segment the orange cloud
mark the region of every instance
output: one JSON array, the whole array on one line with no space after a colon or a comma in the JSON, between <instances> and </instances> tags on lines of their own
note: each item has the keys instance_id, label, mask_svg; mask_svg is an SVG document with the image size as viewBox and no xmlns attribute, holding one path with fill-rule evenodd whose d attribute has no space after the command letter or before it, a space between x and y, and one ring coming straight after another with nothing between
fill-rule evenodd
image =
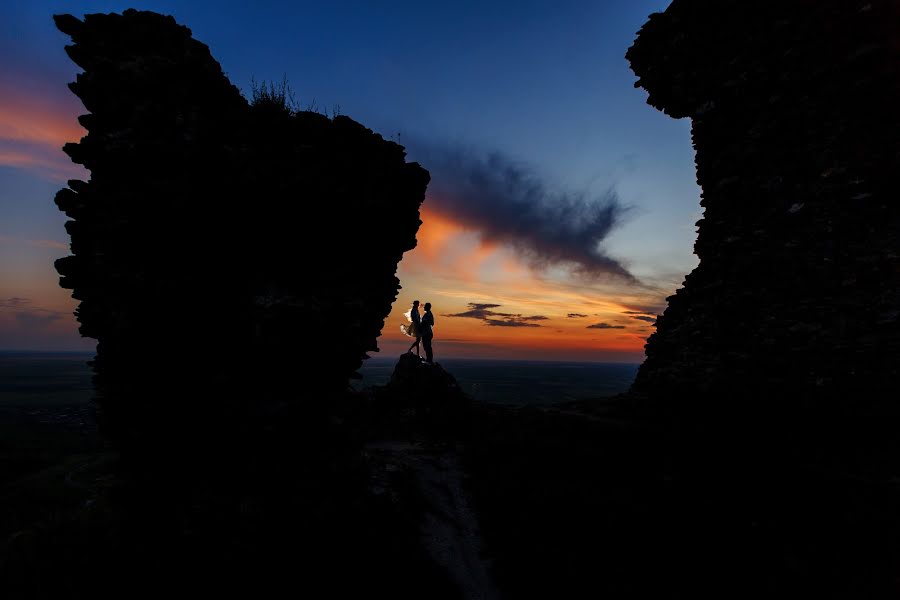
<instances>
[{"instance_id":1,"label":"orange cloud","mask_svg":"<svg viewBox=\"0 0 900 600\"><path fill-rule=\"evenodd\" d=\"M403 287L383 330L380 345L386 354L404 351L412 341L401 333L399 327L413 299L433 303L436 320L435 344L442 356L583 360L615 360L640 361L649 330L623 313L634 306L658 303L666 295L664 291L649 291L622 283L586 285L560 275L536 272L509 247L481 239L478 234L449 216L431 209L426 203L421 212L423 224L418 232L418 247L405 255L397 271ZM495 311L529 316L540 315L548 319L529 321L538 327L494 327L482 319L445 316L471 311L470 303L501 305ZM603 321L625 328L610 330L587 329L588 325ZM567 316L574 312L590 315L585 319L572 319Z\"/></svg>"},{"instance_id":2,"label":"orange cloud","mask_svg":"<svg viewBox=\"0 0 900 600\"><path fill-rule=\"evenodd\" d=\"M417 245L413 252L417 258L421 256L426 262L433 263L439 259L450 240L461 232L459 225L424 207L419 211L422 222L417 235Z\"/></svg>"}]
</instances>

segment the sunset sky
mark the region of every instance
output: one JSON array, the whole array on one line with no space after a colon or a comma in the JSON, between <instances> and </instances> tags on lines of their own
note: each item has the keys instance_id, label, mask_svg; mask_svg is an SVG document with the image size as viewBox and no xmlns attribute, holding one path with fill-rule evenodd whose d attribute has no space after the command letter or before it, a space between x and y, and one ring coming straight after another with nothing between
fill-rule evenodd
<instances>
[{"instance_id":1,"label":"sunset sky","mask_svg":"<svg viewBox=\"0 0 900 600\"><path fill-rule=\"evenodd\" d=\"M668 0L468 2L247 2L242 4L209 2L0 1L0 287L0 350L91 350L95 341L80 339L72 312L76 304L59 285L52 261L68 252L65 217L54 205L53 196L66 179L89 177L59 150L84 135L75 118L86 111L66 87L79 70L63 52L68 39L53 27L53 13L117 12L132 7L172 14L208 46L234 84L248 92L251 80L289 80L301 105L334 108L407 147L409 159L419 161L432 173L416 249L406 254L398 270L403 287L380 339L383 357L397 354L409 344L398 328L413 298L435 305L435 356L639 362L655 316L697 261L691 251L700 211L688 122L671 120L645 104L646 94L636 88L624 54L648 14L665 9Z\"/></svg>"}]
</instances>

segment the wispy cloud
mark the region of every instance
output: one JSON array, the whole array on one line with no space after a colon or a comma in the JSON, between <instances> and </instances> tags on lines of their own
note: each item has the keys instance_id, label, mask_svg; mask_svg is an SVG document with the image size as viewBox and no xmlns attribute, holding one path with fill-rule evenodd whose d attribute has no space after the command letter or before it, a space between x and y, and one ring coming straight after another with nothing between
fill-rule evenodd
<instances>
[{"instance_id":1,"label":"wispy cloud","mask_svg":"<svg viewBox=\"0 0 900 600\"><path fill-rule=\"evenodd\" d=\"M489 303L468 303L469 310L459 313L442 315L446 317L451 317L470 318L482 320L487 326L502 327L541 327L536 321L550 320L544 315L523 316L520 314L498 312L491 309L500 307L502 305Z\"/></svg>"},{"instance_id":2,"label":"wispy cloud","mask_svg":"<svg viewBox=\"0 0 900 600\"><path fill-rule=\"evenodd\" d=\"M428 203L430 208L480 232L484 239L513 246L535 267L561 266L569 268L577 275L590 279L612 279L636 284L634 276L617 260L609 256L602 247L604 240L625 218L628 211L612 189L600 194L567 191L548 182L531 166L517 162L499 152L481 153L458 146L412 143L410 150L412 156L423 164L432 174Z\"/></svg>"},{"instance_id":3,"label":"wispy cloud","mask_svg":"<svg viewBox=\"0 0 900 600\"><path fill-rule=\"evenodd\" d=\"M37 239L28 239L16 236L0 235L0 244L20 244L32 247L59 250L68 250L69 246L65 243L53 240Z\"/></svg>"},{"instance_id":4,"label":"wispy cloud","mask_svg":"<svg viewBox=\"0 0 900 600\"><path fill-rule=\"evenodd\" d=\"M497 308L501 306L500 304L482 303L469 303L469 306L474 310L480 310L482 311L493 308Z\"/></svg>"},{"instance_id":5,"label":"wispy cloud","mask_svg":"<svg viewBox=\"0 0 900 600\"><path fill-rule=\"evenodd\" d=\"M655 303L651 304L640 304L636 305L632 303L626 303L625 308L629 309L624 311L621 314L630 315L642 315L655 316L661 314L666 308L666 303L659 304ZM660 293L662 293L663 289L659 289Z\"/></svg>"},{"instance_id":6,"label":"wispy cloud","mask_svg":"<svg viewBox=\"0 0 900 600\"><path fill-rule=\"evenodd\" d=\"M524 321L519 321L511 319L502 320L490 319L486 319L485 323L490 326L503 327L541 327L538 324Z\"/></svg>"},{"instance_id":7,"label":"wispy cloud","mask_svg":"<svg viewBox=\"0 0 900 600\"><path fill-rule=\"evenodd\" d=\"M657 321L656 317L649 316L643 315L640 315L636 316L632 316L632 319L643 321L650 323L654 323Z\"/></svg>"},{"instance_id":8,"label":"wispy cloud","mask_svg":"<svg viewBox=\"0 0 900 600\"><path fill-rule=\"evenodd\" d=\"M569 313L566 318L585 318L589 316L585 314L573 313Z\"/></svg>"},{"instance_id":9,"label":"wispy cloud","mask_svg":"<svg viewBox=\"0 0 900 600\"><path fill-rule=\"evenodd\" d=\"M595 324L585 327L588 329L625 329L625 326L619 325L613 325L603 322Z\"/></svg>"},{"instance_id":10,"label":"wispy cloud","mask_svg":"<svg viewBox=\"0 0 900 600\"><path fill-rule=\"evenodd\" d=\"M32 329L40 328L59 320L68 314L63 312L39 307L35 305L33 300L29 298L17 297L8 297L6 298L0 298L0 312L4 312L12 315L15 320L21 325L27 328Z\"/></svg>"},{"instance_id":11,"label":"wispy cloud","mask_svg":"<svg viewBox=\"0 0 900 600\"><path fill-rule=\"evenodd\" d=\"M14 297L7 298L0 298L0 309L9 310L20 310L26 308L32 304L32 300L28 298Z\"/></svg>"},{"instance_id":12,"label":"wispy cloud","mask_svg":"<svg viewBox=\"0 0 900 600\"><path fill-rule=\"evenodd\" d=\"M26 327L31 328L37 328L45 326L64 317L63 313L52 311L45 309L33 309L17 312L15 316L16 320Z\"/></svg>"}]
</instances>

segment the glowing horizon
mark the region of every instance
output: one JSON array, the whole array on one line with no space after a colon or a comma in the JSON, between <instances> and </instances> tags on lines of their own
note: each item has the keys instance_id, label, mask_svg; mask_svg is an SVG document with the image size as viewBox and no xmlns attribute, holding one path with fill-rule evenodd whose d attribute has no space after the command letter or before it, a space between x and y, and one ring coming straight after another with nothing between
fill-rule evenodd
<instances>
[{"instance_id":1,"label":"glowing horizon","mask_svg":"<svg viewBox=\"0 0 900 600\"><path fill-rule=\"evenodd\" d=\"M571 281L571 276L551 277L534 269L520 259L514 249L483 239L477 231L431 209L427 198L422 208L418 247L405 254L398 268L402 288L383 329L379 342L382 352L404 351L412 341L401 333L399 325L405 321L403 314L415 299L432 303L436 321L434 341L436 356L478 358L551 356L563 360L601 360L611 362L641 362L646 338L652 331L650 323L627 313L657 300L657 296L629 288L627 284L611 282L593 288ZM500 315L517 315L525 320L506 325L496 324L512 317L484 318L455 315L471 312L471 304L497 305L487 310ZM621 295L608 296L614 289ZM652 313L645 308L639 312Z\"/></svg>"}]
</instances>

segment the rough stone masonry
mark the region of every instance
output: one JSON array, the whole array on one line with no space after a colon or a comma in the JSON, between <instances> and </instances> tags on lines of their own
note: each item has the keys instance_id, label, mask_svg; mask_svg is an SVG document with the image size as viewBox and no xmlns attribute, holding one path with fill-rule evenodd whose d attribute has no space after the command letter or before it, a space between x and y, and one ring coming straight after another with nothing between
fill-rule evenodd
<instances>
[{"instance_id":1,"label":"rough stone masonry","mask_svg":"<svg viewBox=\"0 0 900 600\"><path fill-rule=\"evenodd\" d=\"M791 0L783 3L742 0L675 0L665 12L652 15L627 54L640 86L649 92L648 103L675 118L690 118L703 208L695 250L701 262L672 297L646 347L646 358L632 390L652 397L704 399L718 404L773 403L781 407L835 406L853 410L888 409L897 386L900 349L900 33L900 4L892 0Z\"/></svg>"}]
</instances>

